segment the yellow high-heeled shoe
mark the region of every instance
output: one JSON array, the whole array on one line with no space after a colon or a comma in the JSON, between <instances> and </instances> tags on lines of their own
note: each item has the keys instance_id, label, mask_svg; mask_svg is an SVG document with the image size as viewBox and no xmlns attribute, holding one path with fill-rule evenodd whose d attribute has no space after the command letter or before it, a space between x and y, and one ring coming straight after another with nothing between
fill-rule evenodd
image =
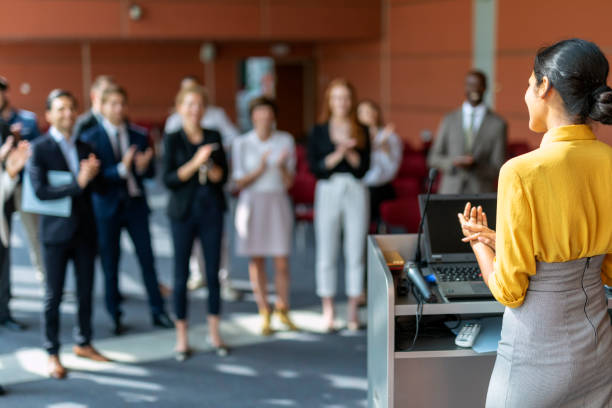
<instances>
[{"instance_id":1,"label":"yellow high-heeled shoe","mask_svg":"<svg viewBox=\"0 0 612 408\"><path fill-rule=\"evenodd\" d=\"M298 331L300 330L293 322L290 318L288 312L288 310L284 309L275 309L275 312L282 324L286 326L290 331Z\"/></svg>"},{"instance_id":2,"label":"yellow high-heeled shoe","mask_svg":"<svg viewBox=\"0 0 612 408\"><path fill-rule=\"evenodd\" d=\"M262 325L261 334L264 336L269 336L273 333L271 326L271 319L272 313L268 310L260 310L260 314L262 318Z\"/></svg>"}]
</instances>

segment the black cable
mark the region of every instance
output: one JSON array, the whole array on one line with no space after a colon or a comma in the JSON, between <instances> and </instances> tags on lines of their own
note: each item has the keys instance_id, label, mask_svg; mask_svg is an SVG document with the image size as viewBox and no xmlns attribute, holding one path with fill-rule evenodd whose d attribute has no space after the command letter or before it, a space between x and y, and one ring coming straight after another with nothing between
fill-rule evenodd
<instances>
[{"instance_id":1,"label":"black cable","mask_svg":"<svg viewBox=\"0 0 612 408\"><path fill-rule=\"evenodd\" d=\"M598 340L598 336L596 327L595 326L589 317L586 308L587 308L588 300L588 295L584 286L584 277L587 270L589 268L591 257L588 257L586 261L585 267L583 271L583 274L581 279L581 283L582 289L585 295L585 301L583 309L584 309L585 316L588 321L592 327L594 331L595 337L595 344L597 344Z\"/></svg>"},{"instance_id":2,"label":"black cable","mask_svg":"<svg viewBox=\"0 0 612 408\"><path fill-rule=\"evenodd\" d=\"M421 295L414 285L411 285L411 290L417 301L417 311L415 315L415 333L411 345L408 349L402 350L403 351L411 351L414 347L419 334L419 329L421 321L424 302Z\"/></svg>"}]
</instances>

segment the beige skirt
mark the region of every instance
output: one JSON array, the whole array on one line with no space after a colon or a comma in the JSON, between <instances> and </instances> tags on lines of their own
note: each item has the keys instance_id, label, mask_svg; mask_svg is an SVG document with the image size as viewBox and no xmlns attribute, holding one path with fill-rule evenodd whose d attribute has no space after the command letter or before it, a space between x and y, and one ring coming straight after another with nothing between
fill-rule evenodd
<instances>
[{"instance_id":1,"label":"beige skirt","mask_svg":"<svg viewBox=\"0 0 612 408\"><path fill-rule=\"evenodd\" d=\"M294 217L290 202L286 192L257 192L243 191L239 197L235 214L236 242L236 251L239 256L262 257L288 256L291 250L292 242L293 221Z\"/></svg>"}]
</instances>

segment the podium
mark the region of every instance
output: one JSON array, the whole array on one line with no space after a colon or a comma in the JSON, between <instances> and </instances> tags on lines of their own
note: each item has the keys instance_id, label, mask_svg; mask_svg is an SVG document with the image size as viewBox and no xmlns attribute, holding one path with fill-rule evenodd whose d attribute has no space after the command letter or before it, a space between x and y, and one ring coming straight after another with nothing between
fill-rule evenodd
<instances>
[{"instance_id":1,"label":"podium","mask_svg":"<svg viewBox=\"0 0 612 408\"><path fill-rule=\"evenodd\" d=\"M426 407L431 408L466 407L484 407L488 385L496 356L494 352L478 354L472 350L455 346L453 333L434 337L419 337L411 351L404 351L412 342L412 336L407 339L396 336L397 320L417 315L417 302L411 294L403 297L397 296L392 277L383 256L383 251L397 251L406 261L414 259L416 244L416 234L398 235L373 235L368 237L367 249L368 298L367 364L368 380L368 407L373 408ZM494 299L472 301L455 301L448 303L425 303L422 310L423 316L441 315L457 315L465 317L502 315L504 307ZM608 307L612 308L612 298L608 297ZM443 298L436 293L439 300Z\"/></svg>"}]
</instances>

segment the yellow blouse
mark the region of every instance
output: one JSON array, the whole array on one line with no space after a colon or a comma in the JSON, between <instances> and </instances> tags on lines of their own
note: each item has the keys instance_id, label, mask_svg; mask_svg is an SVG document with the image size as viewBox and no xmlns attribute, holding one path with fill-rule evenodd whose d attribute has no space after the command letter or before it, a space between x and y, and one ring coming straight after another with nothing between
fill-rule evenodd
<instances>
[{"instance_id":1,"label":"yellow blouse","mask_svg":"<svg viewBox=\"0 0 612 408\"><path fill-rule=\"evenodd\" d=\"M602 279L605 284L612 285L612 147L597 140L588 125L572 125L551 129L544 135L539 149L510 160L500 170L497 212L496 257L494 271L489 280L490 289L497 300L506 306L517 307L522 304L529 284L529 277L536 273L536 261L551 262L563 262L596 255L607 254L603 264Z\"/></svg>"}]
</instances>

